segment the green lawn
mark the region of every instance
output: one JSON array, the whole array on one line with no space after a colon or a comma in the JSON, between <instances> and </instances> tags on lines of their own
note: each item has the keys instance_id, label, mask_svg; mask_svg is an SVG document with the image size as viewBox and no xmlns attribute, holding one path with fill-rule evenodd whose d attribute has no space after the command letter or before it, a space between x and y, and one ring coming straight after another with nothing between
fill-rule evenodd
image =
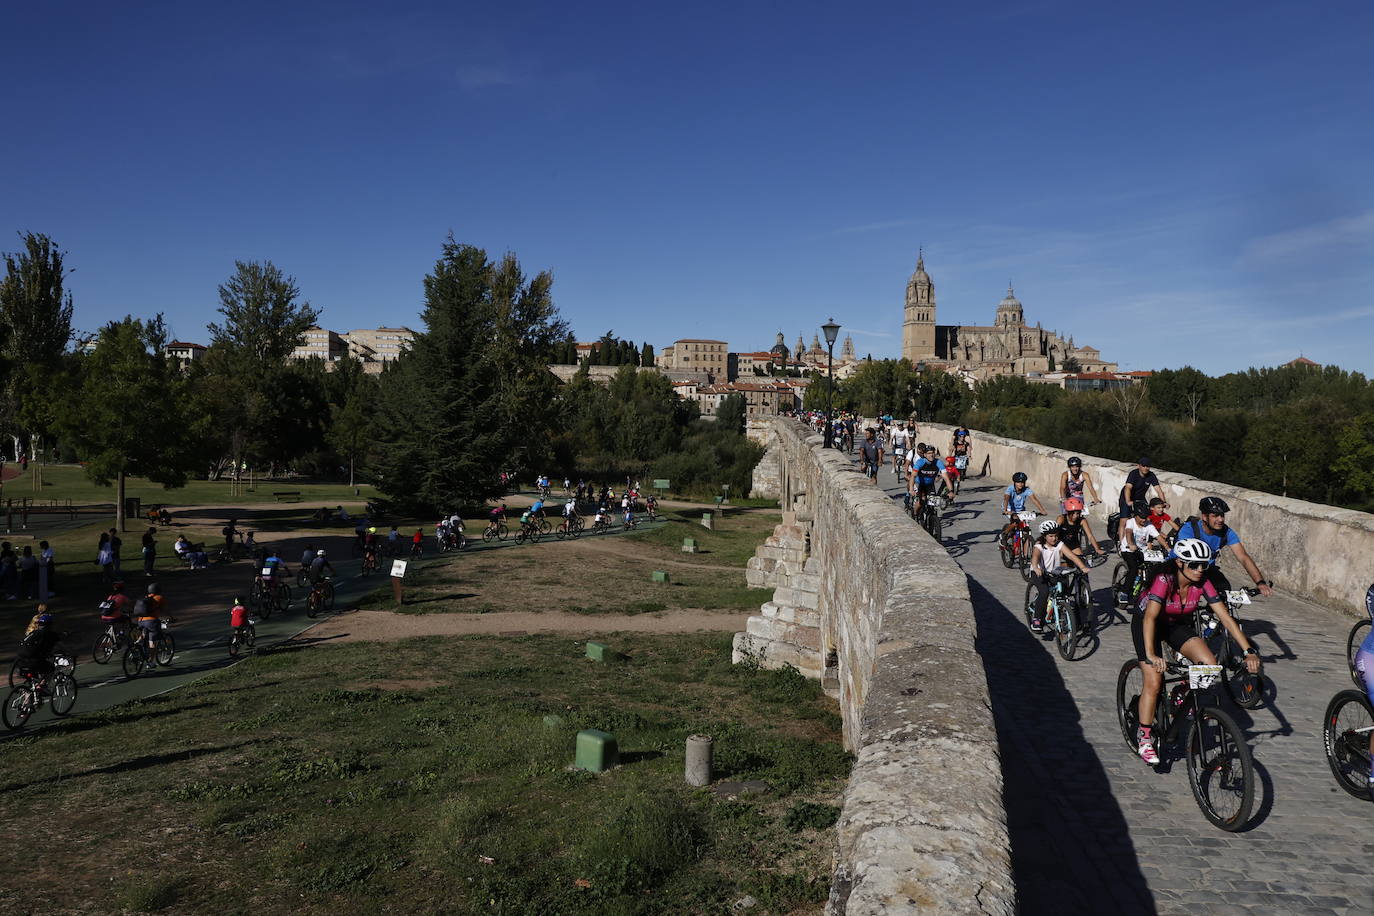
<instances>
[{"instance_id":1,"label":"green lawn","mask_svg":"<svg viewBox=\"0 0 1374 916\"><path fill-rule=\"evenodd\" d=\"M347 484L315 483L291 479L257 481L254 490L245 490L242 496L230 496L230 482L224 481L191 480L186 486L170 490L142 478L127 478L125 496L141 498L144 504L165 503L172 507L239 504L274 502L273 491L301 491L303 503L332 506L353 503L361 504L375 495L375 489L369 485L358 486L358 496ZM56 500L60 502L68 500L78 504L114 503L115 486L100 487L91 482L83 468L71 465L50 465L43 471L44 485L39 493L32 486L33 465L28 473L4 483L3 497L7 499L32 498L39 501Z\"/></svg>"},{"instance_id":2,"label":"green lawn","mask_svg":"<svg viewBox=\"0 0 1374 916\"><path fill-rule=\"evenodd\" d=\"M819 913L826 894L839 794L851 760L842 749L836 705L796 671L769 672L731 665L729 635L657 636L621 634L607 640L629 659L607 665L584 659L582 642L563 637L417 639L383 646L364 643L263 653L187 688L0 744L0 781L8 836L34 837L61 856L38 855L26 842L4 843L0 909L6 912L133 911L256 913L407 912L613 914L723 913L747 893L759 901L750 914ZM765 780L771 791L730 800L683 783L684 740L697 732L714 736L717 778ZM600 776L569 770L576 731L587 727L611 731L619 741L623 765Z\"/></svg>"}]
</instances>

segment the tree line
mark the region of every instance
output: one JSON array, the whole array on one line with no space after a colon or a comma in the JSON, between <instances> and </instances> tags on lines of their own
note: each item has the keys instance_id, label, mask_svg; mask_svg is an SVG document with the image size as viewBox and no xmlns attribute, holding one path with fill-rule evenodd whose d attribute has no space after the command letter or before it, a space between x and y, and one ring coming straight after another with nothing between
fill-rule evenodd
<instances>
[{"instance_id":1,"label":"tree line","mask_svg":"<svg viewBox=\"0 0 1374 916\"><path fill-rule=\"evenodd\" d=\"M1149 456L1156 467L1269 493L1365 511L1374 511L1374 385L1359 372L1299 363L1210 376L1193 367L1155 371L1144 384L1101 391L1073 392L1013 375L990 378L970 388L952 376L932 368L919 371L903 359L866 363L849 379L835 383L834 405L869 416L885 413L943 423L961 423L990 433L1125 462ZM825 409L826 384L822 379L808 389L805 404L808 409Z\"/></svg>"},{"instance_id":2,"label":"tree line","mask_svg":"<svg viewBox=\"0 0 1374 916\"><path fill-rule=\"evenodd\" d=\"M424 285L423 330L402 357L374 376L357 360L289 359L320 316L290 277L270 262L239 262L218 289L219 304L205 355L183 368L166 354L171 335L164 316L126 317L103 325L89 346L74 347L72 296L65 290L65 253L42 234L22 233L23 250L5 256L5 275L0 284L0 433L12 437L13 449L38 458L34 486L40 486L43 461L81 461L94 483L113 486L122 516L124 479L137 475L174 489L193 477L226 478L237 488L246 470L271 476L291 471L310 478L373 482L383 496L381 510L414 515L474 505L502 494L501 473L586 477L605 481L668 475L680 493L731 483L744 494L759 449L743 437L743 401L723 408L723 422L701 421L694 403L678 400L666 377L637 370L653 361L652 348L605 335L594 352L622 367L608 387L591 383L585 368L565 387L546 368L551 355L574 341L552 301L550 273L527 277L513 254L492 260L482 249L448 239Z\"/></svg>"}]
</instances>

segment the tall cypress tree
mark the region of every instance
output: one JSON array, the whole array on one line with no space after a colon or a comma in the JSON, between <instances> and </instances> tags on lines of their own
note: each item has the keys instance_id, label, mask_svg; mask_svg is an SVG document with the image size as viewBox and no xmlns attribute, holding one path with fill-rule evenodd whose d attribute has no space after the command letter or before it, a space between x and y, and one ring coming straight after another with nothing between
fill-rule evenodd
<instances>
[{"instance_id":1,"label":"tall cypress tree","mask_svg":"<svg viewBox=\"0 0 1374 916\"><path fill-rule=\"evenodd\" d=\"M545 445L558 383L543 362L552 344L568 332L551 300L552 275L545 271L527 281L513 253L493 264L481 248L456 243L450 236L432 273L425 278L424 332L418 335L410 351L384 373L375 435L379 445L378 482L388 509L407 513L447 511L502 494L499 473L536 471L547 457Z\"/></svg>"}]
</instances>

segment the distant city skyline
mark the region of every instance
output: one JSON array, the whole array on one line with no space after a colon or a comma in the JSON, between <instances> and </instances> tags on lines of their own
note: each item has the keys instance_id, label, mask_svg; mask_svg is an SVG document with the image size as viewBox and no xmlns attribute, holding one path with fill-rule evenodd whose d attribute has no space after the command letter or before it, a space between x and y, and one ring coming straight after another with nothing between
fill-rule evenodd
<instances>
[{"instance_id":1,"label":"distant city skyline","mask_svg":"<svg viewBox=\"0 0 1374 916\"><path fill-rule=\"evenodd\" d=\"M156 0L131 13L87 0L12 8L0 44L0 73L10 88L0 251L19 249L18 231L46 232L67 252L77 328L87 332L123 315L165 312L177 338L202 342L234 260L270 260L293 277L329 329L421 324L422 283L447 235L554 273L554 301L582 341L607 332L660 347L682 337L721 337L738 350L767 349L777 330L809 337L832 315L862 355L899 356L904 288L920 247L940 286L940 323L986 325L1011 281L1031 320L1089 341L1126 370L1196 365L1212 374L1306 357L1374 375L1374 182L1368 175L1374 104L1366 48L1374 23L1369 5L1158 4L1133 10L1070 0L1023 0L976 11L886 3L859 10L803 3L779 9L724 4L675 9L518 3L501 10L424 1L383 8L349 1L200 8Z\"/></svg>"}]
</instances>

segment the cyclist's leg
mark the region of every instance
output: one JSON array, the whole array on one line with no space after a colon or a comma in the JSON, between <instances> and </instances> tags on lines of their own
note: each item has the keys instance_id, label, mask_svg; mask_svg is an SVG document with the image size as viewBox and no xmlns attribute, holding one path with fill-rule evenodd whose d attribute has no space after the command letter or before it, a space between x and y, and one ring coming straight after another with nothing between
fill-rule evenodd
<instances>
[{"instance_id":1,"label":"cyclist's leg","mask_svg":"<svg viewBox=\"0 0 1374 916\"><path fill-rule=\"evenodd\" d=\"M1177 650L1195 664L1208 665L1214 665L1218 663L1210 648L1201 636L1194 635L1186 640Z\"/></svg>"},{"instance_id":2,"label":"cyclist's leg","mask_svg":"<svg viewBox=\"0 0 1374 916\"><path fill-rule=\"evenodd\" d=\"M1355 659L1356 670L1360 675L1366 694L1374 706L1374 651L1367 650L1362 647L1356 654ZM1370 733L1369 746L1371 768L1368 777L1370 785L1374 786L1374 731Z\"/></svg>"},{"instance_id":3,"label":"cyclist's leg","mask_svg":"<svg viewBox=\"0 0 1374 916\"><path fill-rule=\"evenodd\" d=\"M1031 580L1037 589L1033 607L1033 621L1037 624L1043 624L1051 585L1051 578L1046 574L1032 574Z\"/></svg>"},{"instance_id":4,"label":"cyclist's leg","mask_svg":"<svg viewBox=\"0 0 1374 916\"><path fill-rule=\"evenodd\" d=\"M1132 640L1143 677L1142 691L1138 701L1138 714L1139 730L1149 731L1155 718L1156 706L1164 676L1146 661L1147 655L1144 642L1143 624L1144 614L1132 615L1131 630ZM1158 656L1160 645L1160 636L1159 629L1163 622L1157 618L1154 652Z\"/></svg>"}]
</instances>

